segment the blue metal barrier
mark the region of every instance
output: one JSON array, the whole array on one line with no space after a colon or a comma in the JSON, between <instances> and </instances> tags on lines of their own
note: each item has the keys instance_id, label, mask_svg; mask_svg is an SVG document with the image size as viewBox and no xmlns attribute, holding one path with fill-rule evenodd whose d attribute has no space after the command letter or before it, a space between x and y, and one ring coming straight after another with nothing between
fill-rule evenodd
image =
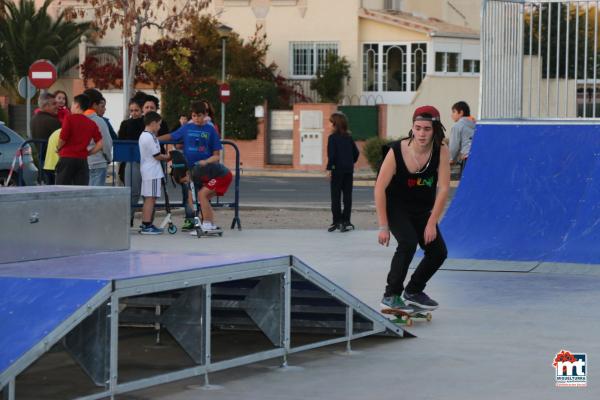
<instances>
[{"instance_id":1,"label":"blue metal barrier","mask_svg":"<svg viewBox=\"0 0 600 400\"><path fill-rule=\"evenodd\" d=\"M231 146L235 152L235 169L234 192L234 202L221 202L218 196L214 202L210 204L216 208L231 208L235 210L230 229L234 229L237 224L238 230L241 230L241 222L239 214L239 195L240 173L240 154L239 149L236 144L230 141L224 140L221 144ZM127 140L117 140L113 142L113 161L118 162L140 162L139 146L137 141ZM174 141L163 141L160 145L175 145L181 143ZM113 185L115 185L115 168L113 163L112 169L113 179ZM139 208L142 205L132 203L132 209ZM130 182L134 171L130 168ZM186 199L182 199L182 207L185 207ZM164 204L157 203L156 207L164 207ZM132 196L133 198L133 189Z\"/></svg>"}]
</instances>

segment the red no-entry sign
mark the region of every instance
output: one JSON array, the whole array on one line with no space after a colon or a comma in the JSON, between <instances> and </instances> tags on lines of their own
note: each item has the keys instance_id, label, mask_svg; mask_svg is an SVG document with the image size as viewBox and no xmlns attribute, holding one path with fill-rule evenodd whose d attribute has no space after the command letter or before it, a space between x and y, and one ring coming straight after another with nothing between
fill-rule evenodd
<instances>
[{"instance_id":1,"label":"red no-entry sign","mask_svg":"<svg viewBox=\"0 0 600 400\"><path fill-rule=\"evenodd\" d=\"M56 81L57 77L57 73L56 68L53 63L48 60L42 59L36 61L30 66L28 75L30 80L33 85L39 89L47 89Z\"/></svg>"},{"instance_id":2,"label":"red no-entry sign","mask_svg":"<svg viewBox=\"0 0 600 400\"><path fill-rule=\"evenodd\" d=\"M220 97L220 101L223 103L228 103L230 99L230 96L231 92L230 87L228 83L222 83L219 88Z\"/></svg>"}]
</instances>

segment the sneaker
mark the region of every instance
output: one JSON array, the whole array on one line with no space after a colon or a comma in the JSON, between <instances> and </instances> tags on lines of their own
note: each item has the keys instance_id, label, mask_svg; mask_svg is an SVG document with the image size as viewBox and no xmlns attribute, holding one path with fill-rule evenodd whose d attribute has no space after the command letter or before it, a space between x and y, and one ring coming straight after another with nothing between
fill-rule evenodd
<instances>
[{"instance_id":1,"label":"sneaker","mask_svg":"<svg viewBox=\"0 0 600 400\"><path fill-rule=\"evenodd\" d=\"M346 222L342 224L340 231L343 232L347 232L355 229L354 225L349 222Z\"/></svg>"},{"instance_id":2,"label":"sneaker","mask_svg":"<svg viewBox=\"0 0 600 400\"><path fill-rule=\"evenodd\" d=\"M149 225L151 226L143 226L140 232L143 235L158 235L162 234L164 230L156 227L153 225Z\"/></svg>"},{"instance_id":3,"label":"sneaker","mask_svg":"<svg viewBox=\"0 0 600 400\"><path fill-rule=\"evenodd\" d=\"M195 227L195 226L193 218L186 218L182 226L182 231L189 231L194 229Z\"/></svg>"},{"instance_id":4,"label":"sneaker","mask_svg":"<svg viewBox=\"0 0 600 400\"><path fill-rule=\"evenodd\" d=\"M435 310L440 305L423 292L420 292L412 294L405 291L402 296L403 300L409 305L413 305L426 310Z\"/></svg>"},{"instance_id":5,"label":"sneaker","mask_svg":"<svg viewBox=\"0 0 600 400\"><path fill-rule=\"evenodd\" d=\"M384 296L381 301L381 309L400 309L407 312L411 312L414 310L405 303L400 295L394 295L390 296Z\"/></svg>"},{"instance_id":6,"label":"sneaker","mask_svg":"<svg viewBox=\"0 0 600 400\"><path fill-rule=\"evenodd\" d=\"M220 231L221 229L217 226L210 222L205 222L207 223L202 223L201 228L204 232Z\"/></svg>"},{"instance_id":7,"label":"sneaker","mask_svg":"<svg viewBox=\"0 0 600 400\"><path fill-rule=\"evenodd\" d=\"M328 229L328 232L332 232L341 228L340 224L334 223L330 225Z\"/></svg>"}]
</instances>

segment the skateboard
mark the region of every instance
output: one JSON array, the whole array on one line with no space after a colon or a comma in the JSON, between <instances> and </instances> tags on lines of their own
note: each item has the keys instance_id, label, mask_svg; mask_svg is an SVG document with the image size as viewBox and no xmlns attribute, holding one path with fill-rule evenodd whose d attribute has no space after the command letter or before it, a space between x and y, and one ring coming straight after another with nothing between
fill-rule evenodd
<instances>
[{"instance_id":1,"label":"skateboard","mask_svg":"<svg viewBox=\"0 0 600 400\"><path fill-rule=\"evenodd\" d=\"M405 310L401 309L382 309L381 312L387 316L391 316L390 317L391 322L408 326L412 326L414 321L418 320L430 322L432 319L432 310L428 310L415 306L410 305L413 311L409 312Z\"/></svg>"}]
</instances>

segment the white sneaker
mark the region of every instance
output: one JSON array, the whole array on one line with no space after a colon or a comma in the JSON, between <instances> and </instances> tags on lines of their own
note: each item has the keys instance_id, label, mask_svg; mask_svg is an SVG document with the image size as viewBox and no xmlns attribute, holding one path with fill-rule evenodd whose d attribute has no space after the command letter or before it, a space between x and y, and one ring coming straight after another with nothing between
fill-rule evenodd
<instances>
[{"instance_id":1,"label":"white sneaker","mask_svg":"<svg viewBox=\"0 0 600 400\"><path fill-rule=\"evenodd\" d=\"M206 232L217 231L218 231L221 229L215 225L211 222L207 222L202 224L202 230Z\"/></svg>"}]
</instances>

